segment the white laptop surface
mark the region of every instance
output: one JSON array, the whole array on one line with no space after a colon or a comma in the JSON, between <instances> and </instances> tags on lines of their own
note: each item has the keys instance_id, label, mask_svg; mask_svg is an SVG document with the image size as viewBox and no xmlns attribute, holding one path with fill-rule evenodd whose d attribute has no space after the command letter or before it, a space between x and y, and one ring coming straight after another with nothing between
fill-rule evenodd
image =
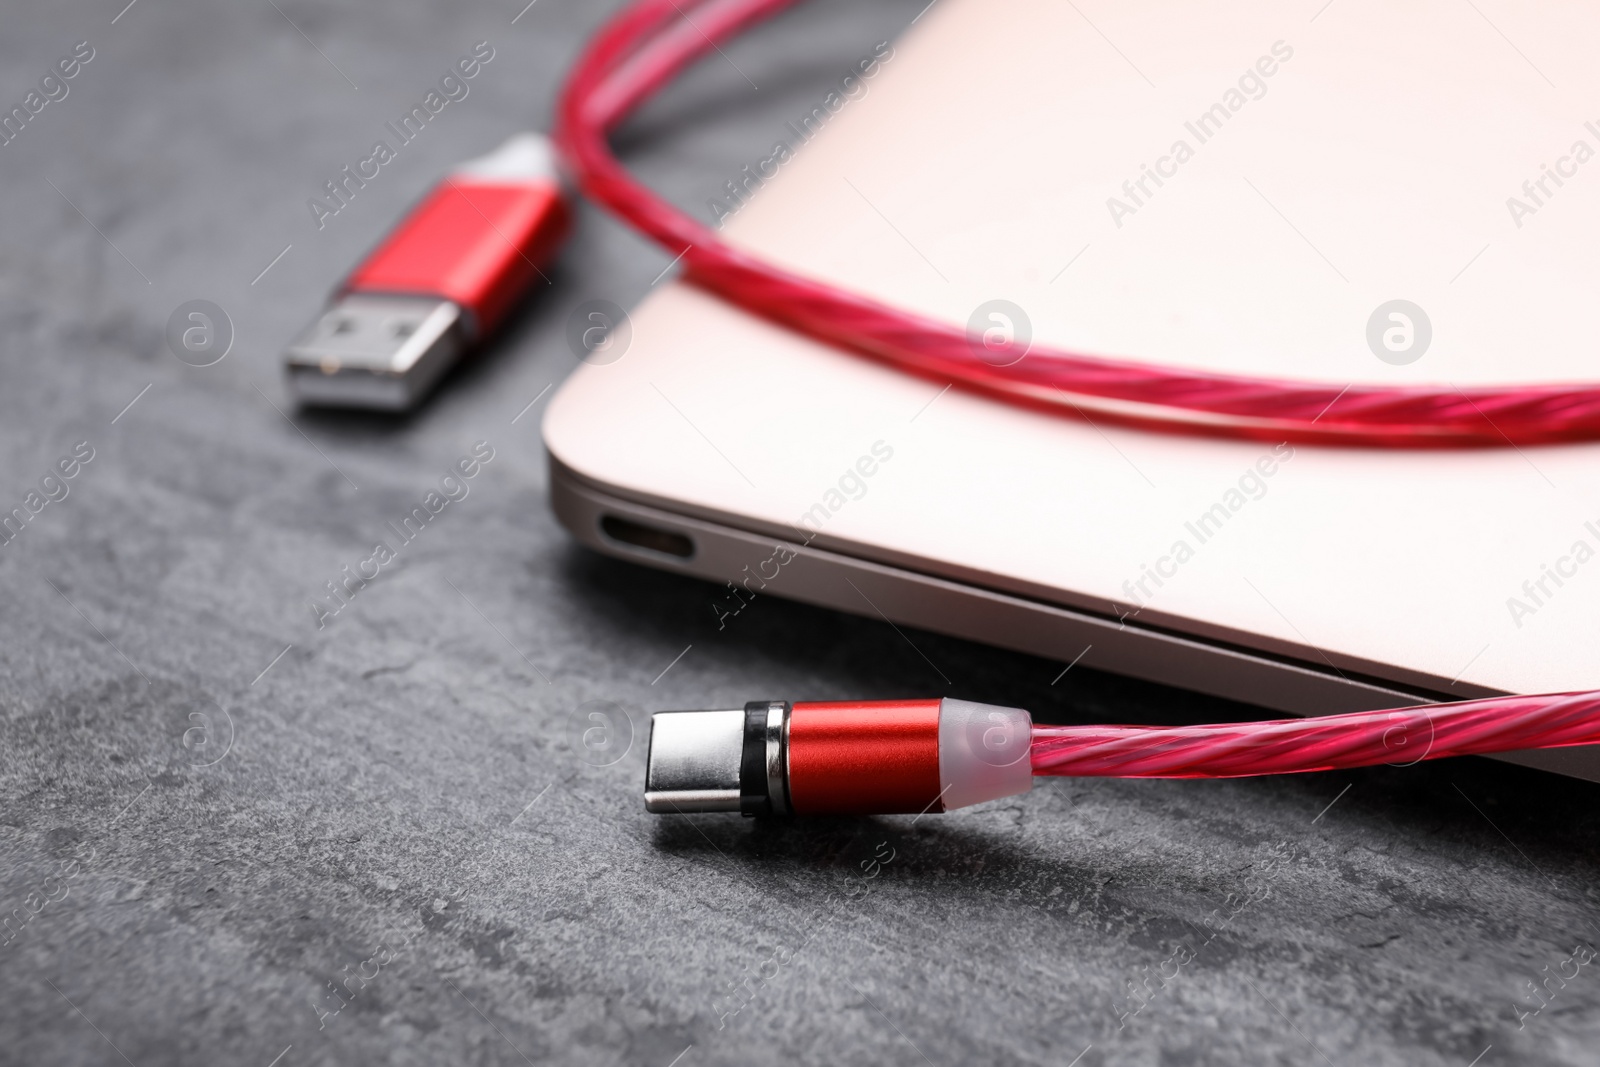
<instances>
[{"instance_id":1,"label":"white laptop surface","mask_svg":"<svg viewBox=\"0 0 1600 1067\"><path fill-rule=\"evenodd\" d=\"M894 47L894 55L722 230L725 239L800 271L957 324L997 297L1024 309L1035 338L1085 353L1336 383L1577 381L1594 378L1600 265L1600 71L1589 52L1600 35L1600 10L1575 3L1523 5L1346 0L1204 6L1182 3L939 0ZM543 430L557 476L557 511L580 538L607 551L704 576L777 593L1306 713L1486 694L1600 687L1600 445L1412 451L1271 445L1144 432L1024 410L892 370L775 327L680 283L664 283L632 313L632 344L616 363L580 366L552 402ZM1368 318L1391 299L1413 301L1432 323L1429 348L1409 366L1383 361L1368 344ZM1600 757L1575 749L1534 759L1600 779Z\"/></svg>"}]
</instances>

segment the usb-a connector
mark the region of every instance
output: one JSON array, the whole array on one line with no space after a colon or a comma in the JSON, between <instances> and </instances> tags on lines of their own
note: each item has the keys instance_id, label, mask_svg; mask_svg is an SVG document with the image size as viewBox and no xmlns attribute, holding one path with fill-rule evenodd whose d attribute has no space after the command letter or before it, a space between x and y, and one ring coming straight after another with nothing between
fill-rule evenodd
<instances>
[{"instance_id":1,"label":"usb-a connector","mask_svg":"<svg viewBox=\"0 0 1600 1067\"><path fill-rule=\"evenodd\" d=\"M285 358L291 391L304 404L400 411L410 409L454 362L465 344L461 308L452 301L426 297L349 294L335 301L286 349Z\"/></svg>"},{"instance_id":2,"label":"usb-a connector","mask_svg":"<svg viewBox=\"0 0 1600 1067\"><path fill-rule=\"evenodd\" d=\"M284 352L290 387L297 399L306 404L390 410L408 410L450 368L465 345L461 308L452 301L435 298L352 293L335 300Z\"/></svg>"},{"instance_id":3,"label":"usb-a connector","mask_svg":"<svg viewBox=\"0 0 1600 1067\"><path fill-rule=\"evenodd\" d=\"M291 392L303 404L399 411L414 407L468 347L484 341L520 300L567 235L570 215L550 144L537 134L519 134L491 153L459 167L431 190L342 282L332 304L286 349L285 360Z\"/></svg>"}]
</instances>

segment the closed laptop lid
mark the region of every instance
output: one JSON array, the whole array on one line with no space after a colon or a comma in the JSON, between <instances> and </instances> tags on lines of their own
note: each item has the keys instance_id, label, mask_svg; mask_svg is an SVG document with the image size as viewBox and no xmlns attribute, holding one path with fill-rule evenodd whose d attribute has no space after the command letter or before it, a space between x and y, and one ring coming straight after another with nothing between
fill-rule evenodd
<instances>
[{"instance_id":1,"label":"closed laptop lid","mask_svg":"<svg viewBox=\"0 0 1600 1067\"><path fill-rule=\"evenodd\" d=\"M957 324L976 321L1089 354L1334 383L1483 383L1590 379L1595 374L1593 314L1600 260L1600 71L1585 52L1600 32L1600 11L1573 3L1523 7L1412 2L1242 3L1223 9L1156 0L1117 4L940 0L857 82L776 130L749 170L771 176L744 202L726 195L700 212L728 240L791 268ZM661 282L632 313L630 344L618 359L581 365L552 402L543 431L552 455L576 474L620 494L793 540L797 526L821 545L1078 608L1451 694L1582 688L1600 683L1592 650L1600 618L1600 446L1409 451L1288 446L1158 434L1027 411L879 366L772 326L677 282Z\"/></svg>"}]
</instances>

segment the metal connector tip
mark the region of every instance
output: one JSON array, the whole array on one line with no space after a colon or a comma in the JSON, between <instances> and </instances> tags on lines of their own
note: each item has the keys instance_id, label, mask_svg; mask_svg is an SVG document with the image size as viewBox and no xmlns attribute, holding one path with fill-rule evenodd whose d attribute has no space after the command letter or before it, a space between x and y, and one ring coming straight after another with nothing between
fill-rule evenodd
<instances>
[{"instance_id":1,"label":"metal connector tip","mask_svg":"<svg viewBox=\"0 0 1600 1067\"><path fill-rule=\"evenodd\" d=\"M435 298L351 293L336 300L285 351L285 363L291 392L302 404L400 411L411 409L455 361L466 344L462 307L451 301Z\"/></svg>"},{"instance_id":2,"label":"metal connector tip","mask_svg":"<svg viewBox=\"0 0 1600 1067\"><path fill-rule=\"evenodd\" d=\"M784 816L790 813L787 777L787 735L790 706L784 701L755 701L738 710L657 712L652 718L645 791L646 811L657 814L708 812L741 812L747 816Z\"/></svg>"},{"instance_id":3,"label":"metal connector tip","mask_svg":"<svg viewBox=\"0 0 1600 1067\"><path fill-rule=\"evenodd\" d=\"M646 811L658 814L706 812L736 812L741 810L741 775L746 715L743 710L667 711L653 714L647 762L645 801Z\"/></svg>"}]
</instances>

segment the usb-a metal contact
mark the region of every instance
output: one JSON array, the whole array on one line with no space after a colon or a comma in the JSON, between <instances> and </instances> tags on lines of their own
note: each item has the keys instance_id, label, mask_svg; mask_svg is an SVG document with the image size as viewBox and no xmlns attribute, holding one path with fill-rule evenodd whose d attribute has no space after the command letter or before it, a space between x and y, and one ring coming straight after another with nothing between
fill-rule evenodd
<instances>
[{"instance_id":1,"label":"usb-a metal contact","mask_svg":"<svg viewBox=\"0 0 1600 1067\"><path fill-rule=\"evenodd\" d=\"M456 360L467 343L461 307L452 301L430 297L353 293L338 298L286 349L285 360L291 392L303 404L399 411L411 409Z\"/></svg>"}]
</instances>

